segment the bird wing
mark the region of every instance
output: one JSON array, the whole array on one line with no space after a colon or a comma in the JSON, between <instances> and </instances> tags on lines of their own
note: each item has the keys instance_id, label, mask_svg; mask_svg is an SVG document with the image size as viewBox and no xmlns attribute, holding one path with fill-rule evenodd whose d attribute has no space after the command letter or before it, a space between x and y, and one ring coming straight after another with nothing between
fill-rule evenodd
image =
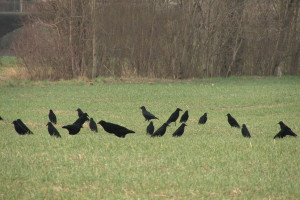
<instances>
[{"instance_id":1,"label":"bird wing","mask_svg":"<svg viewBox=\"0 0 300 200\"><path fill-rule=\"evenodd\" d=\"M171 116L169 117L169 119L167 120L167 123L170 123L174 121L176 121L177 118L179 117L177 116L177 118L176 118L176 111L175 112L171 114ZM175 119L176 118L176 119Z\"/></svg>"},{"instance_id":2,"label":"bird wing","mask_svg":"<svg viewBox=\"0 0 300 200\"><path fill-rule=\"evenodd\" d=\"M20 127L26 131L27 133L32 134L34 133L23 123L20 119L16 121L18 122L17 123L21 126Z\"/></svg>"},{"instance_id":3,"label":"bird wing","mask_svg":"<svg viewBox=\"0 0 300 200\"><path fill-rule=\"evenodd\" d=\"M282 130L281 130L274 136L274 140L276 138L282 138L286 136L286 133Z\"/></svg>"},{"instance_id":4,"label":"bird wing","mask_svg":"<svg viewBox=\"0 0 300 200\"><path fill-rule=\"evenodd\" d=\"M286 130L286 135L288 135L292 136L297 137L297 133L296 135L289 127L289 130Z\"/></svg>"},{"instance_id":5,"label":"bird wing","mask_svg":"<svg viewBox=\"0 0 300 200\"><path fill-rule=\"evenodd\" d=\"M55 136L60 137L61 137L61 136L57 129L53 126L53 131Z\"/></svg>"}]
</instances>

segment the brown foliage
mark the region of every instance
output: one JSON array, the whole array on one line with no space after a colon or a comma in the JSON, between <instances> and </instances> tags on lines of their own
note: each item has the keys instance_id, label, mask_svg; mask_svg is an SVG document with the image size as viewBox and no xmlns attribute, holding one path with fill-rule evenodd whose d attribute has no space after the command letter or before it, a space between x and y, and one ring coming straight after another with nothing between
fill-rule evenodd
<instances>
[{"instance_id":1,"label":"brown foliage","mask_svg":"<svg viewBox=\"0 0 300 200\"><path fill-rule=\"evenodd\" d=\"M300 40L299 21L299 1L279 0L275 1L243 0L190 0L186 1L124 0L114 0L110 1L98 0L87 1L83 0L37 2L28 22L25 25L23 37L16 42L15 49L24 62L33 79L46 79L75 78L85 76L91 78L99 76L167 78L184 78L241 75L272 75L280 69L285 73L295 75L299 73Z\"/></svg>"}]
</instances>

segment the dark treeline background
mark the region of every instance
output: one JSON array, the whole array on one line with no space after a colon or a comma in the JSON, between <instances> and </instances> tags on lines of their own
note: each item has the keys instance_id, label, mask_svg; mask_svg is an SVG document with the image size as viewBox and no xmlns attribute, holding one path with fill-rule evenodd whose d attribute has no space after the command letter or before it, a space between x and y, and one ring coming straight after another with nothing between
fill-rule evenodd
<instances>
[{"instance_id":1,"label":"dark treeline background","mask_svg":"<svg viewBox=\"0 0 300 200\"><path fill-rule=\"evenodd\" d=\"M233 75L277 75L281 73L295 75L300 74L300 33L299 14L300 0L165 0L58 0L34 3L31 10L32 13L24 23L23 36L14 42L14 50L28 70L32 79L66 79L84 77L93 78L99 76L137 77L162 78L198 78L219 76L226 77Z\"/></svg>"}]
</instances>

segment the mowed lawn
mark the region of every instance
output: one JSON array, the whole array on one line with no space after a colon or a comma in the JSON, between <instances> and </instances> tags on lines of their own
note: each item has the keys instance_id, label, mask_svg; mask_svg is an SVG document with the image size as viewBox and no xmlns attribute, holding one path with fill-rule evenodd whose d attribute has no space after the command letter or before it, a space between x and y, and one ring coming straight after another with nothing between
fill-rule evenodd
<instances>
[{"instance_id":1,"label":"mowed lawn","mask_svg":"<svg viewBox=\"0 0 300 200\"><path fill-rule=\"evenodd\" d=\"M0 114L4 119L0 124L0 199L180 199L233 199L300 199L300 138L289 137L273 140L274 135L279 132L280 127L277 123L282 120L297 134L300 135L300 77L265 78L233 77L228 79L210 79L178 82L166 81L157 81L138 83L108 83L99 79L91 83L80 81L3 83L0 89ZM163 124L178 106L184 111L188 109L190 115L185 132L181 138L172 138L172 134L180 124L171 125L164 136L160 138L151 138L144 133L148 124L144 119L139 108L143 105L160 119L153 122L156 129ZM77 117L76 108L81 108L97 121L103 120L119 124L135 131L124 138L119 138L106 132L98 125L99 133L92 133L86 123L78 135L70 136L62 126L73 123ZM56 126L63 138L57 139L49 136L47 126L49 109L53 109L57 116L58 122ZM231 113L241 125L245 122L253 138L243 138L240 129L230 127L227 121L226 113ZM34 135L19 136L15 131L11 122L19 117L34 133ZM208 112L208 120L206 125L197 125L199 118L204 112Z\"/></svg>"}]
</instances>

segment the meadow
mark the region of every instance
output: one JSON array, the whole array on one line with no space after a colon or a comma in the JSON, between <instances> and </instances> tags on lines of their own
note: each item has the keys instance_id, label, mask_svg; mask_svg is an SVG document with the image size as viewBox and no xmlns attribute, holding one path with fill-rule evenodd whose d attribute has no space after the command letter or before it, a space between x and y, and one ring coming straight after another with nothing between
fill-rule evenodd
<instances>
[{"instance_id":1,"label":"meadow","mask_svg":"<svg viewBox=\"0 0 300 200\"><path fill-rule=\"evenodd\" d=\"M296 134L300 135L300 77L285 76L280 78L270 77L233 77L226 79L217 78L200 80L172 81L154 80L135 82L116 80L111 82L104 78L87 81L76 80L54 82L8 81L0 83L0 114L4 119L0 124L0 199L181 199L300 199L300 138L289 137L273 140L274 135L280 131L279 121L285 122ZM188 109L190 116L183 137L173 139L171 135L179 125L171 125L164 136L159 138L151 138L145 134L147 124L144 120L139 107L143 105L160 119L154 121L155 128L159 127L178 106L184 111ZM104 131L100 125L98 133L91 132L86 123L79 134L74 136L68 135L66 130L60 127L74 122L77 117L76 108L81 108L97 121L103 120L119 124L135 131L124 138L119 138ZM61 140L50 136L47 130L48 114L50 108L57 114L58 123L56 127L62 136ZM226 113L231 113L241 125L245 122L253 138L243 138L240 129L230 127L227 121ZM11 122L19 117L35 134L22 136L16 133ZM204 112L208 112L208 122L204 125L197 125L199 118Z\"/></svg>"}]
</instances>

